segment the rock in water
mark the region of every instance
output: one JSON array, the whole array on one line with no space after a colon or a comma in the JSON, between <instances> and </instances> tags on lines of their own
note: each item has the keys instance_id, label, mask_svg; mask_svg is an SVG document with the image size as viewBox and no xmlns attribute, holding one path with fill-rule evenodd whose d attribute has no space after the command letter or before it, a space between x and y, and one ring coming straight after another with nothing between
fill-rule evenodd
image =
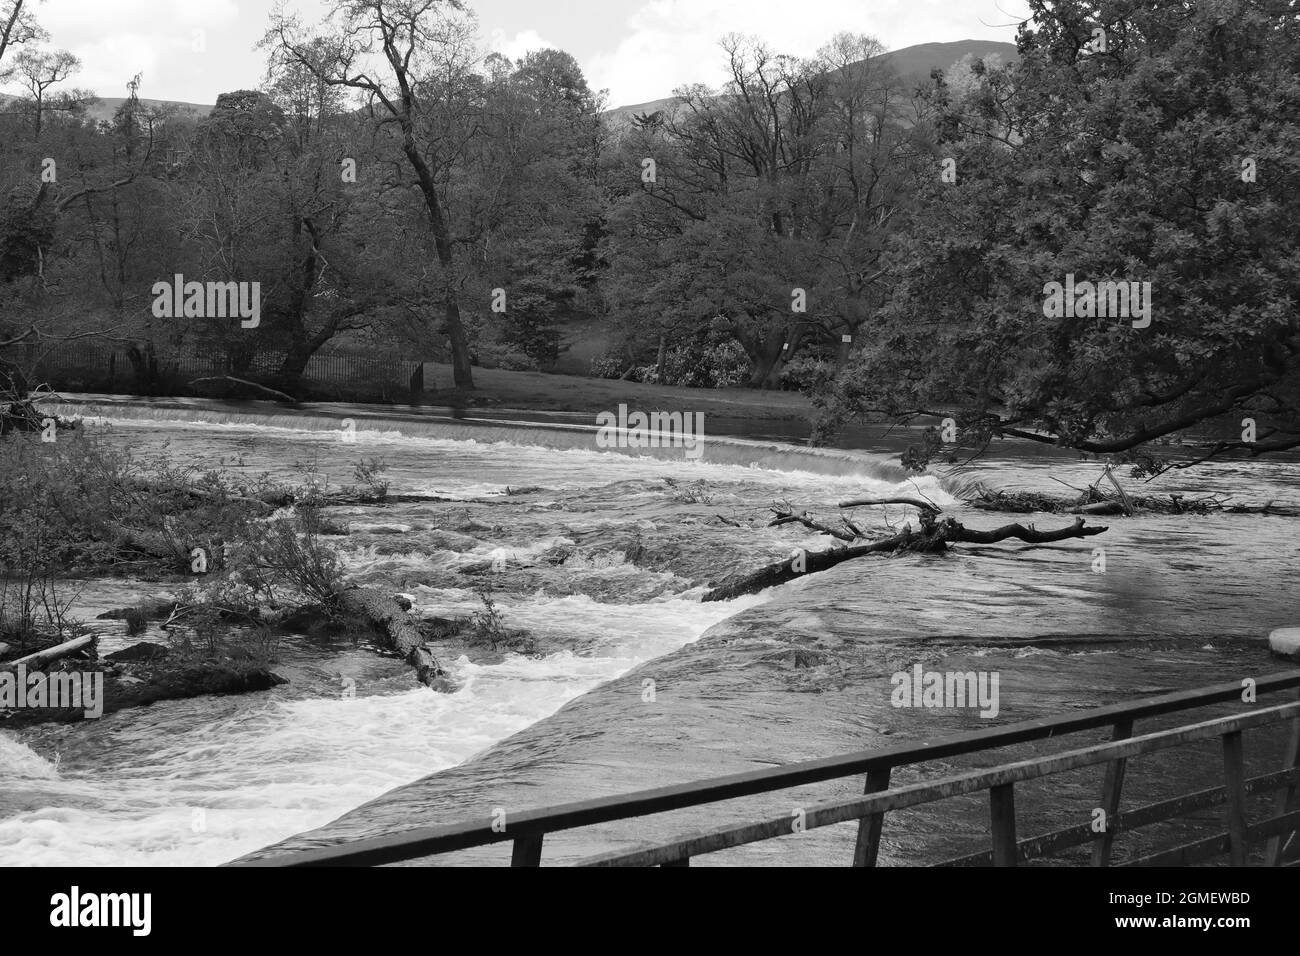
<instances>
[{"instance_id":1,"label":"rock in water","mask_svg":"<svg viewBox=\"0 0 1300 956\"><path fill-rule=\"evenodd\" d=\"M1287 627L1273 630L1269 635L1268 641L1272 653L1284 657L1300 660L1300 627Z\"/></svg>"}]
</instances>

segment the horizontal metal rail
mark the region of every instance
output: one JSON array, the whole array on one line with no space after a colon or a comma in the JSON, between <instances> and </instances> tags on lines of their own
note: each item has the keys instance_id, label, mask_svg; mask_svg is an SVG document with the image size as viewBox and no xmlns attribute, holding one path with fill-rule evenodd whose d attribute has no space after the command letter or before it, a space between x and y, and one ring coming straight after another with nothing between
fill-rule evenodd
<instances>
[{"instance_id":1,"label":"horizontal metal rail","mask_svg":"<svg viewBox=\"0 0 1300 956\"><path fill-rule=\"evenodd\" d=\"M1205 789L1183 796L1158 802L1113 816L1108 820L1107 831L1113 835L1130 832L1199 810L1209 809L1227 802L1227 787ZM1090 823L1082 823L1018 842L1017 860L1028 861L1047 856L1057 851L1090 843L1098 838ZM1300 767L1258 775L1245 781L1245 793L1251 794L1272 792L1300 781ZM993 851L983 851L933 864L939 867L991 866L993 862Z\"/></svg>"},{"instance_id":2,"label":"horizontal metal rail","mask_svg":"<svg viewBox=\"0 0 1300 956\"><path fill-rule=\"evenodd\" d=\"M504 828L497 817L485 817L439 826L417 828L374 838L240 862L236 866L302 866L379 865L514 840L514 865L538 865L544 836L549 833L627 819L864 774L868 777L868 789L880 790L881 800L900 791L884 791L892 769L1095 729L1131 727L1132 722L1220 703L1241 702L1242 683L1232 682L1204 688L1173 693L1062 716L1026 721L999 728L870 751L863 751L620 795L569 803L512 814ZM1256 678L1254 688L1258 695L1300 688L1300 669ZM874 865L874 846L865 855L864 865ZM868 818L864 818L864 831L869 837Z\"/></svg>"},{"instance_id":3,"label":"horizontal metal rail","mask_svg":"<svg viewBox=\"0 0 1300 956\"><path fill-rule=\"evenodd\" d=\"M1071 770L1160 751L1191 742L1222 737L1249 729L1300 717L1300 701L1260 709L1249 714L1226 717L1113 742L951 776L939 782L922 782L875 794L821 803L803 809L800 818L804 831L863 818L871 814L909 808L943 799L1005 787ZM699 835L639 851L609 854L583 861L583 865L653 866L793 833L791 814L752 823L719 828Z\"/></svg>"}]
</instances>

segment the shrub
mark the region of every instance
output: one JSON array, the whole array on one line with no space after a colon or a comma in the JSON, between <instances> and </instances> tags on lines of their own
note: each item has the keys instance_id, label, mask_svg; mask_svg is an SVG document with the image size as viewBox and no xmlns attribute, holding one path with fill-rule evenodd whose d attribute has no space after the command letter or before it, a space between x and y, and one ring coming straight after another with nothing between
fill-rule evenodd
<instances>
[{"instance_id":1,"label":"shrub","mask_svg":"<svg viewBox=\"0 0 1300 956\"><path fill-rule=\"evenodd\" d=\"M590 376L605 379L617 379L621 377L623 364L617 356L607 355L592 359L590 366Z\"/></svg>"}]
</instances>

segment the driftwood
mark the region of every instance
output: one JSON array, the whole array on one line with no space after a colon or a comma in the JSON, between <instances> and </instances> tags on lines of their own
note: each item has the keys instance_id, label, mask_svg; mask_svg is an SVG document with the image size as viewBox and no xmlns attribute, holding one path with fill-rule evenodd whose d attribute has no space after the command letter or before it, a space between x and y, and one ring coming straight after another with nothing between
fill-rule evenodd
<instances>
[{"instance_id":1,"label":"driftwood","mask_svg":"<svg viewBox=\"0 0 1300 956\"><path fill-rule=\"evenodd\" d=\"M0 663L0 670L15 670L19 665L23 665L29 669L39 669L49 664L78 652L94 647L96 640L94 634L77 638L11 661Z\"/></svg>"},{"instance_id":2,"label":"driftwood","mask_svg":"<svg viewBox=\"0 0 1300 956\"><path fill-rule=\"evenodd\" d=\"M113 538L111 542L119 552L126 551L161 560L178 568L187 568L191 560L191 550L171 536L160 532L126 528L122 528ZM202 548L207 552L209 560L214 560L218 554L217 546L210 542L193 545Z\"/></svg>"},{"instance_id":3,"label":"driftwood","mask_svg":"<svg viewBox=\"0 0 1300 956\"><path fill-rule=\"evenodd\" d=\"M1276 506L1270 500L1259 506L1228 504L1229 494L1216 493L1192 498L1176 493L1158 496L1129 495L1119 483L1109 465L1094 483L1083 489L1052 479L1080 493L1076 498L1068 498L1033 492L997 492L977 485L965 502L968 506L983 510L1019 513L1035 512L1104 515L1151 513L1183 515L1221 513L1300 517L1300 508L1286 505ZM1108 481L1115 488L1115 497L1104 493L1099 488L1102 481Z\"/></svg>"},{"instance_id":4,"label":"driftwood","mask_svg":"<svg viewBox=\"0 0 1300 956\"><path fill-rule=\"evenodd\" d=\"M26 399L11 401L0 395L0 436L16 431L29 432L43 432L47 420L52 420L57 430L75 430L78 426L76 422L61 418L36 406L33 401Z\"/></svg>"},{"instance_id":5,"label":"driftwood","mask_svg":"<svg viewBox=\"0 0 1300 956\"><path fill-rule=\"evenodd\" d=\"M968 529L952 518L938 521L933 511L926 510L921 512L921 529L914 532L909 525L901 533L874 542L806 553L766 567L734 582L714 588L703 596L702 602L729 600L739 596L758 592L808 574L826 570L842 562L873 553L892 552L942 553L952 543L988 544L1012 538L1035 544L1092 536L1106 532L1106 527L1085 527L1084 518L1077 518L1070 527L1044 532L1017 523L986 531Z\"/></svg>"},{"instance_id":6,"label":"driftwood","mask_svg":"<svg viewBox=\"0 0 1300 956\"><path fill-rule=\"evenodd\" d=\"M931 502L909 497L892 497L888 498L871 498L851 499L838 503L839 508L848 508L860 506L898 504L913 506L923 511L929 511L937 513L942 510Z\"/></svg>"},{"instance_id":7,"label":"driftwood","mask_svg":"<svg viewBox=\"0 0 1300 956\"><path fill-rule=\"evenodd\" d=\"M226 381L249 387L268 394L280 400L293 404L299 404L299 400L283 392L250 381L227 375L196 378L188 382L190 386L201 382L220 381Z\"/></svg>"},{"instance_id":8,"label":"driftwood","mask_svg":"<svg viewBox=\"0 0 1300 956\"><path fill-rule=\"evenodd\" d=\"M1131 508L1126 512L1124 505L1117 501L1101 501L1071 509L1070 513L1077 514L1109 515L1122 514L1131 514Z\"/></svg>"},{"instance_id":9,"label":"driftwood","mask_svg":"<svg viewBox=\"0 0 1300 956\"><path fill-rule=\"evenodd\" d=\"M1122 503L1123 511L1125 515L1130 516L1133 514L1133 504L1129 497L1117 480L1114 475L1111 467L1107 465L1104 472L1105 476L1114 487L1119 496Z\"/></svg>"},{"instance_id":10,"label":"driftwood","mask_svg":"<svg viewBox=\"0 0 1300 956\"><path fill-rule=\"evenodd\" d=\"M790 523L798 523L808 528L850 543L860 536L851 524L846 530L835 529L822 524L809 517L806 512L795 513L791 510L772 508L775 518L768 523L768 527L779 526Z\"/></svg>"},{"instance_id":11,"label":"driftwood","mask_svg":"<svg viewBox=\"0 0 1300 956\"><path fill-rule=\"evenodd\" d=\"M982 510L1018 513L1036 512L1102 515L1116 515L1125 513L1125 503L1114 498L1102 497L1096 500L1086 495L1076 500L1030 492L1002 492L983 491L964 502L970 507ZM1129 496L1129 506L1134 514L1149 513L1178 515L1237 514L1252 514L1273 516L1300 517L1300 508L1288 505L1275 505L1271 500L1261 505L1227 504L1226 496L1212 495L1190 498L1174 493L1166 496Z\"/></svg>"},{"instance_id":12,"label":"driftwood","mask_svg":"<svg viewBox=\"0 0 1300 956\"><path fill-rule=\"evenodd\" d=\"M451 689L447 674L426 644L424 635L412 621L406 610L391 596L373 589L355 587L345 589L336 596L340 610L368 620L380 637L382 646L399 654L416 669L417 680L434 689L441 690Z\"/></svg>"}]
</instances>

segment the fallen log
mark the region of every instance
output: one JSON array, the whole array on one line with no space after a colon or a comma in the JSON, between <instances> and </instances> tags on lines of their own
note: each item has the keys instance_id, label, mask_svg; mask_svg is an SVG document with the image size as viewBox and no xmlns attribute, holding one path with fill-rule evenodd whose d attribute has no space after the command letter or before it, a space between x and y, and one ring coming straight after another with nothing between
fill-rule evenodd
<instances>
[{"instance_id":1,"label":"fallen log","mask_svg":"<svg viewBox=\"0 0 1300 956\"><path fill-rule=\"evenodd\" d=\"M1077 514L1110 515L1126 513L1123 504L1117 501L1101 501L1071 509L1070 513Z\"/></svg>"},{"instance_id":2,"label":"fallen log","mask_svg":"<svg viewBox=\"0 0 1300 956\"><path fill-rule=\"evenodd\" d=\"M851 499L837 503L839 508L848 508L860 506L898 504L913 506L923 511L929 511L937 513L942 510L931 502L909 497L892 497L888 498L869 498Z\"/></svg>"},{"instance_id":3,"label":"fallen log","mask_svg":"<svg viewBox=\"0 0 1300 956\"><path fill-rule=\"evenodd\" d=\"M189 386L204 382L219 381L226 381L249 387L270 395L278 400L293 404L299 404L299 400L283 392L243 379L227 375L197 378L188 382Z\"/></svg>"},{"instance_id":4,"label":"fallen log","mask_svg":"<svg viewBox=\"0 0 1300 956\"><path fill-rule=\"evenodd\" d=\"M859 536L853 532L831 528L808 517L806 511L797 515L790 511L784 511L774 508L772 510L776 517L768 523L768 527L773 527L791 523L798 523L810 529L836 538L848 542L856 540Z\"/></svg>"},{"instance_id":5,"label":"fallen log","mask_svg":"<svg viewBox=\"0 0 1300 956\"><path fill-rule=\"evenodd\" d=\"M394 597L373 589L352 587L337 593L338 609L368 621L380 637L382 646L399 654L416 669L416 677L422 683L436 690L453 690L446 672L426 644L424 636L403 607Z\"/></svg>"},{"instance_id":6,"label":"fallen log","mask_svg":"<svg viewBox=\"0 0 1300 956\"><path fill-rule=\"evenodd\" d=\"M96 640L95 635L88 635L71 640L17 659L0 664L0 670L15 670L19 665L23 665L30 670L43 668L49 664L83 650L94 647Z\"/></svg>"},{"instance_id":7,"label":"fallen log","mask_svg":"<svg viewBox=\"0 0 1300 956\"><path fill-rule=\"evenodd\" d=\"M1085 527L1084 518L1079 518L1069 527L1044 532L1017 523L986 531L968 529L952 518L938 522L931 511L922 511L920 531L913 531L909 525L901 533L870 543L801 554L781 562L770 565L732 583L713 588L702 597L702 602L729 600L739 596L758 592L808 574L826 570L838 564L867 554L904 551L926 553L941 553L952 543L988 544L1012 538L1036 544L1100 534L1108 530L1105 526Z\"/></svg>"}]
</instances>

